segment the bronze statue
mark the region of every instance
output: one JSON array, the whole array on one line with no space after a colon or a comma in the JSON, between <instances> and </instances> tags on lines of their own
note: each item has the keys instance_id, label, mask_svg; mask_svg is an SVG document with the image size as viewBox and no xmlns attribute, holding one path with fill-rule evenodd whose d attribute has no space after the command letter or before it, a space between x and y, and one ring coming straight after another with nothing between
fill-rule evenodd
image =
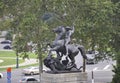
<instances>
[{"instance_id":1,"label":"bronze statue","mask_svg":"<svg viewBox=\"0 0 120 83\"><path fill-rule=\"evenodd\" d=\"M44 60L44 64L49 68L55 73L63 71L69 71L73 68L76 68L78 71L81 67L79 69L76 67L75 60L75 56L80 52L82 53L80 54L84 57L83 58L87 59L87 58L84 47L82 45L76 44L72 44L70 43L71 39L71 36L74 32L74 25L72 28L67 26L68 27L61 26L59 26L54 29L53 30L57 35L55 39L51 45L49 46L51 47L49 51L48 58L47 56ZM51 53L52 51L56 51L57 55L57 57L55 58L53 58ZM66 56L66 60L65 60L61 62L61 58L63 57L64 54ZM71 61L70 63L68 59L68 57Z\"/></svg>"}]
</instances>

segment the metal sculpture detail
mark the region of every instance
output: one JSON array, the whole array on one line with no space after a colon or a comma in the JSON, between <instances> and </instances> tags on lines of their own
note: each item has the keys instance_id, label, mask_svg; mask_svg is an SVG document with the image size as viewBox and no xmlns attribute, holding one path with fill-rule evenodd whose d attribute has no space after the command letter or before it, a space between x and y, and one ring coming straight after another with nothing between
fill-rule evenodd
<instances>
[{"instance_id":1,"label":"metal sculpture detail","mask_svg":"<svg viewBox=\"0 0 120 83\"><path fill-rule=\"evenodd\" d=\"M75 56L78 55L79 52L81 52L81 54L83 57L83 58L87 59L87 58L84 47L82 45L76 44L72 44L70 43L71 39L71 36L74 32L74 27L75 26L71 27L66 26L68 27L61 26L56 27L54 30L53 28L53 32L57 34L56 38L55 39L52 44L48 45L50 46L50 49L48 55L44 60L44 65L52 70L50 71L54 73L64 72L68 72L72 71L73 68L77 70L77 71L81 69L81 67L79 68L76 67L75 60ZM54 51L55 51L57 55L57 57L53 57L51 52ZM61 62L61 60L64 55L66 57L64 61L63 59Z\"/></svg>"}]
</instances>

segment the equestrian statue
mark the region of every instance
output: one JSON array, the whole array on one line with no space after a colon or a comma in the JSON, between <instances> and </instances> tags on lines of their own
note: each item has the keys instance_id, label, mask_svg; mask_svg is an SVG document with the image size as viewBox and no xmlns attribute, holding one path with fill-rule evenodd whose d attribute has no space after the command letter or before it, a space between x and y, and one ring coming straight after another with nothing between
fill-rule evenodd
<instances>
[{"instance_id":1,"label":"equestrian statue","mask_svg":"<svg viewBox=\"0 0 120 83\"><path fill-rule=\"evenodd\" d=\"M77 68L75 69L80 70L81 68L82 67L78 68L76 67L75 60L75 56L79 54L77 53L81 52L82 57L85 59L87 59L87 57L85 51L84 46L77 44L73 44L69 43L71 42L71 36L74 32L74 26L70 27L68 26L64 27L66 26L59 26L55 28L54 27L53 32L56 33L56 37L54 41L53 40L52 44L47 44L51 47L50 48L48 55L44 60L44 65L49 68L50 68L53 73L65 72L69 72L73 69L71 68ZM52 51L55 51L57 55L57 57L53 57L52 55ZM63 56L65 56L65 60L62 60L61 62L61 60Z\"/></svg>"}]
</instances>

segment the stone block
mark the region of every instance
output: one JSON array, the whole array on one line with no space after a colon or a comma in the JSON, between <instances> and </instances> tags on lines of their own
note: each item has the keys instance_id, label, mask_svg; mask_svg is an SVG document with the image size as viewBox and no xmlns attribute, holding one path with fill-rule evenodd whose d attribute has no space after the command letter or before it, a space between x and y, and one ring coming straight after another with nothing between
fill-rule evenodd
<instances>
[{"instance_id":1,"label":"stone block","mask_svg":"<svg viewBox=\"0 0 120 83\"><path fill-rule=\"evenodd\" d=\"M56 74L46 73L42 73L41 76L41 83L87 83L87 73L83 72L77 72L73 73L62 73Z\"/></svg>"}]
</instances>

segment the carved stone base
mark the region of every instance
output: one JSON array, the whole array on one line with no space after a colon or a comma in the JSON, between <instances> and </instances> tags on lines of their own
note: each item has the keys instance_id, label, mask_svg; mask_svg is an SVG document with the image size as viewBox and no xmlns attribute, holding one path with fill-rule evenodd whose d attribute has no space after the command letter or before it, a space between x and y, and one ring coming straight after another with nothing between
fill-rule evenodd
<instances>
[{"instance_id":1,"label":"carved stone base","mask_svg":"<svg viewBox=\"0 0 120 83\"><path fill-rule=\"evenodd\" d=\"M55 74L47 73L43 73L41 76L41 83L87 83L87 73L83 72L76 72L72 73L63 73Z\"/></svg>"}]
</instances>

